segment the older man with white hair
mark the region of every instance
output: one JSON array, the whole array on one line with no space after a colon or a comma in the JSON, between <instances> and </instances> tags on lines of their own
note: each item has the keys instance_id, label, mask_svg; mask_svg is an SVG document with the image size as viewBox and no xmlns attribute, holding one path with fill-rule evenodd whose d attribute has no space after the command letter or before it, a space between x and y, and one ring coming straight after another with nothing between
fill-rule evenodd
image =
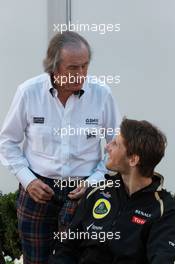
<instances>
[{"instance_id":1,"label":"older man with white hair","mask_svg":"<svg viewBox=\"0 0 175 264\"><path fill-rule=\"evenodd\" d=\"M0 136L0 157L3 164L16 176L20 183L17 210L19 230L25 264L47 264L49 255L52 250L54 231L65 230L71 221L79 199L85 191L86 187L81 181L85 179L87 185L102 180L106 171L100 145L102 136L97 132L103 128L107 142L111 140L120 122L120 115L110 90L108 86L92 82L87 76L87 72L91 57L91 50L87 41L76 32L66 32L55 35L50 42L44 64L45 73L29 80L19 86L1 131ZM24 140L22 149L18 146ZM84 133L78 133L80 127ZM110 128L109 134L105 132Z\"/></svg>"}]
</instances>

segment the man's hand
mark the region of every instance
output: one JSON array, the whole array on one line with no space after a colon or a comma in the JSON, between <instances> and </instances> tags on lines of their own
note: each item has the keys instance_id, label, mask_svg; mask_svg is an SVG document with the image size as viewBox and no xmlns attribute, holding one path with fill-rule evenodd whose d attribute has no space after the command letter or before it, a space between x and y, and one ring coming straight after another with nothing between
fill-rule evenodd
<instances>
[{"instance_id":1,"label":"man's hand","mask_svg":"<svg viewBox=\"0 0 175 264\"><path fill-rule=\"evenodd\" d=\"M33 180L27 187L27 191L32 199L36 202L44 204L49 200L51 199L54 194L54 191L46 184L39 179L35 179L37 180Z\"/></svg>"},{"instance_id":2,"label":"man's hand","mask_svg":"<svg viewBox=\"0 0 175 264\"><path fill-rule=\"evenodd\" d=\"M68 197L71 199L80 199L83 195L85 192L87 188L87 187L84 182L82 183L80 183L77 188L72 191L68 194Z\"/></svg>"}]
</instances>

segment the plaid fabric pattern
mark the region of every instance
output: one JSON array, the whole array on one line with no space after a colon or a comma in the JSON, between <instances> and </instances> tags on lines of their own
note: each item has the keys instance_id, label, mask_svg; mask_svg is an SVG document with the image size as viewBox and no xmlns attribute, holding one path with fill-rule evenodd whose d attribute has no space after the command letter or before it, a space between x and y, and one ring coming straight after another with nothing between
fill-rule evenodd
<instances>
[{"instance_id":1,"label":"plaid fabric pattern","mask_svg":"<svg viewBox=\"0 0 175 264\"><path fill-rule=\"evenodd\" d=\"M38 179L39 178L47 184L54 190L55 194L54 198L50 201L45 204L40 204L35 202L24 189L20 183L19 188L19 195L17 201L17 208L18 226L19 234L21 239L23 255L24 259L24 264L48 264L48 259L54 247L54 232L62 231L67 229L73 217L73 215L77 206L77 201L70 200L67 196L69 192L75 188L66 187L61 190L60 188L54 187L55 183L54 180L42 177L37 175Z\"/></svg>"}]
</instances>

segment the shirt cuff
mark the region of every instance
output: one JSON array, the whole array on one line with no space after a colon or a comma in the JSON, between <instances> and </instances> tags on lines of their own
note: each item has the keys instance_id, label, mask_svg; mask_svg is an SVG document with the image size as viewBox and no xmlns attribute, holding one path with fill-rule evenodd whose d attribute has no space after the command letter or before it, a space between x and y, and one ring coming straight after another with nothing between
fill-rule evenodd
<instances>
[{"instance_id":1,"label":"shirt cuff","mask_svg":"<svg viewBox=\"0 0 175 264\"><path fill-rule=\"evenodd\" d=\"M104 173L100 172L101 171L97 171L94 173L84 181L87 182L88 186L90 186L94 184L96 185L97 183L101 181L105 181Z\"/></svg>"},{"instance_id":2,"label":"shirt cuff","mask_svg":"<svg viewBox=\"0 0 175 264\"><path fill-rule=\"evenodd\" d=\"M16 175L17 178L20 183L21 183L25 190L26 190L28 185L29 185L29 183L38 178L32 173L28 167L25 167L21 169Z\"/></svg>"}]
</instances>

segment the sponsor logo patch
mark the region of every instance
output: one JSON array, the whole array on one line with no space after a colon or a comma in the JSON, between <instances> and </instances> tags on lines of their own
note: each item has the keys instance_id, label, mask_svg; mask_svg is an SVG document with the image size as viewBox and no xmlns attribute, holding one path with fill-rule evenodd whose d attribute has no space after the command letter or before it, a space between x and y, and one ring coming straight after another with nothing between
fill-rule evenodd
<instances>
[{"instance_id":1,"label":"sponsor logo patch","mask_svg":"<svg viewBox=\"0 0 175 264\"><path fill-rule=\"evenodd\" d=\"M111 198L111 194L109 192L105 192L103 191L99 193L101 194L106 198Z\"/></svg>"},{"instance_id":2,"label":"sponsor logo patch","mask_svg":"<svg viewBox=\"0 0 175 264\"><path fill-rule=\"evenodd\" d=\"M169 245L173 247L175 247L175 241L169 241Z\"/></svg>"},{"instance_id":3,"label":"sponsor logo patch","mask_svg":"<svg viewBox=\"0 0 175 264\"><path fill-rule=\"evenodd\" d=\"M44 117L33 117L33 123L45 124L44 123Z\"/></svg>"},{"instance_id":4,"label":"sponsor logo patch","mask_svg":"<svg viewBox=\"0 0 175 264\"><path fill-rule=\"evenodd\" d=\"M96 135L95 134L86 132L86 135L87 139L94 138L96 138Z\"/></svg>"},{"instance_id":5,"label":"sponsor logo patch","mask_svg":"<svg viewBox=\"0 0 175 264\"><path fill-rule=\"evenodd\" d=\"M85 121L86 124L91 125L98 125L98 121L100 120L93 118L95 119L91 118L87 118Z\"/></svg>"},{"instance_id":6,"label":"sponsor logo patch","mask_svg":"<svg viewBox=\"0 0 175 264\"><path fill-rule=\"evenodd\" d=\"M103 229L103 226L98 226L94 225L94 221L93 223L86 227L88 232L89 228L90 229L98 231Z\"/></svg>"},{"instance_id":7,"label":"sponsor logo patch","mask_svg":"<svg viewBox=\"0 0 175 264\"><path fill-rule=\"evenodd\" d=\"M134 223L141 225L145 224L146 222L146 220L136 216L133 216L131 221Z\"/></svg>"},{"instance_id":8,"label":"sponsor logo patch","mask_svg":"<svg viewBox=\"0 0 175 264\"><path fill-rule=\"evenodd\" d=\"M111 209L111 205L109 201L105 199L101 199L103 198L99 199L98 199L95 204L93 208L93 217L96 219L101 219L107 216Z\"/></svg>"},{"instance_id":9,"label":"sponsor logo patch","mask_svg":"<svg viewBox=\"0 0 175 264\"><path fill-rule=\"evenodd\" d=\"M146 212L144 212L140 210L137 210L136 208L135 213L146 217L149 218L151 217L151 214Z\"/></svg>"}]
</instances>

